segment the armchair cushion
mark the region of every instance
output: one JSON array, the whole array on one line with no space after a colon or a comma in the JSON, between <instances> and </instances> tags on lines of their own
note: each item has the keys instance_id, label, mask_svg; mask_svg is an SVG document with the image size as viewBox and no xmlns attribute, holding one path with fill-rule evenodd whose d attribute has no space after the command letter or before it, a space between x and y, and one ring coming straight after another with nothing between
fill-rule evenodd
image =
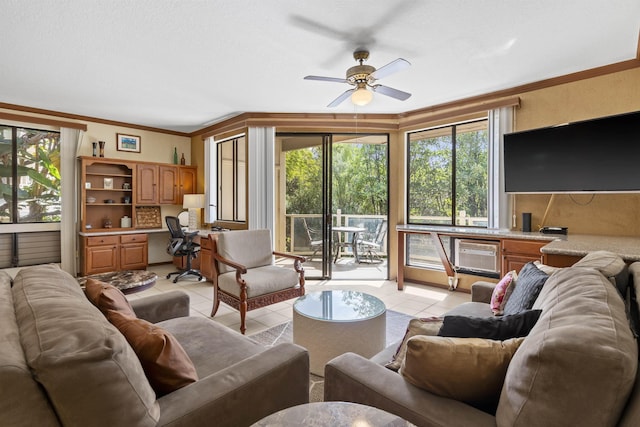
<instances>
[{"instance_id":1,"label":"armchair cushion","mask_svg":"<svg viewBox=\"0 0 640 427\"><path fill-rule=\"evenodd\" d=\"M291 269L271 265L248 269L246 274L242 276L247 284L247 297L250 298L294 287L298 284L299 278L298 273ZM231 272L225 273L218 276L218 285L223 291L235 296L239 296L240 292L240 288L236 280L235 269Z\"/></svg>"},{"instance_id":2,"label":"armchair cushion","mask_svg":"<svg viewBox=\"0 0 640 427\"><path fill-rule=\"evenodd\" d=\"M262 266L273 264L273 258L270 231L265 229L258 230L250 230L221 233L218 236L218 253L223 257L234 261L250 269ZM232 268L220 262L220 273L236 271Z\"/></svg>"},{"instance_id":3,"label":"armchair cushion","mask_svg":"<svg viewBox=\"0 0 640 427\"><path fill-rule=\"evenodd\" d=\"M125 337L134 350L140 361L147 377L156 394L160 396L174 391L198 380L196 370L190 358L175 337L161 327L150 323L142 319L135 318L116 311L110 311L109 320Z\"/></svg>"}]
</instances>

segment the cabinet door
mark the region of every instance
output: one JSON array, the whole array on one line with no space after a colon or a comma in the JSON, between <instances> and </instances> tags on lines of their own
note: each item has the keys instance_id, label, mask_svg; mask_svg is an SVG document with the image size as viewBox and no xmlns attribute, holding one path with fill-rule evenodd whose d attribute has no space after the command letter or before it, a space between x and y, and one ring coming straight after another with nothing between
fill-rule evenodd
<instances>
[{"instance_id":1,"label":"cabinet door","mask_svg":"<svg viewBox=\"0 0 640 427\"><path fill-rule=\"evenodd\" d=\"M146 269L148 263L147 252L147 245L146 241L141 243L132 243L122 244L120 247L120 269L125 270Z\"/></svg>"},{"instance_id":2,"label":"cabinet door","mask_svg":"<svg viewBox=\"0 0 640 427\"><path fill-rule=\"evenodd\" d=\"M138 164L136 168L137 173L136 188L136 204L158 204L158 190L157 186L158 182L158 165Z\"/></svg>"},{"instance_id":3,"label":"cabinet door","mask_svg":"<svg viewBox=\"0 0 640 427\"><path fill-rule=\"evenodd\" d=\"M192 167L188 167L180 166L179 187L178 204L183 204L183 196L186 194L192 194L196 193L196 179L197 173L196 168Z\"/></svg>"},{"instance_id":4,"label":"cabinet door","mask_svg":"<svg viewBox=\"0 0 640 427\"><path fill-rule=\"evenodd\" d=\"M178 204L178 186L179 178L177 166L163 165L159 167L160 182L159 203L162 204Z\"/></svg>"},{"instance_id":5,"label":"cabinet door","mask_svg":"<svg viewBox=\"0 0 640 427\"><path fill-rule=\"evenodd\" d=\"M99 273L118 271L118 253L116 244L111 245L88 247L85 248L85 264L84 262L85 269L84 274L89 275Z\"/></svg>"}]
</instances>

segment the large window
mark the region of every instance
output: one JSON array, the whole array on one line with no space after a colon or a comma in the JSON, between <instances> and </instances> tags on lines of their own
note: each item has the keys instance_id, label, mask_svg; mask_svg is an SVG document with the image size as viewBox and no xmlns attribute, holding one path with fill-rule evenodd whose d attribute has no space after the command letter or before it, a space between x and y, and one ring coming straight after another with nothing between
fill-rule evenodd
<instances>
[{"instance_id":1,"label":"large window","mask_svg":"<svg viewBox=\"0 0 640 427\"><path fill-rule=\"evenodd\" d=\"M408 133L407 147L408 219L409 223L419 224L488 227L488 166L489 152L488 119L483 119Z\"/></svg>"},{"instance_id":2,"label":"large window","mask_svg":"<svg viewBox=\"0 0 640 427\"><path fill-rule=\"evenodd\" d=\"M58 132L10 126L0 126L0 223L36 223L59 222L61 214L60 170L60 133Z\"/></svg>"},{"instance_id":3,"label":"large window","mask_svg":"<svg viewBox=\"0 0 640 427\"><path fill-rule=\"evenodd\" d=\"M246 141L244 135L239 137L226 140L217 143L217 181L218 185L217 202L217 219L220 221L235 222L246 222Z\"/></svg>"}]
</instances>

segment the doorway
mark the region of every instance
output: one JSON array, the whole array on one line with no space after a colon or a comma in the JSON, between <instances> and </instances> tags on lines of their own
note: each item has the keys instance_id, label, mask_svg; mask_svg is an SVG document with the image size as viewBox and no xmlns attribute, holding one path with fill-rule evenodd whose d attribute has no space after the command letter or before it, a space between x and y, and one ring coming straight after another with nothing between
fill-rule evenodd
<instances>
[{"instance_id":1,"label":"doorway","mask_svg":"<svg viewBox=\"0 0 640 427\"><path fill-rule=\"evenodd\" d=\"M388 279L388 247L387 243L388 213L388 134L307 134L283 133L276 135L277 210L276 241L278 249L308 257L304 265L306 276L311 279Z\"/></svg>"}]
</instances>

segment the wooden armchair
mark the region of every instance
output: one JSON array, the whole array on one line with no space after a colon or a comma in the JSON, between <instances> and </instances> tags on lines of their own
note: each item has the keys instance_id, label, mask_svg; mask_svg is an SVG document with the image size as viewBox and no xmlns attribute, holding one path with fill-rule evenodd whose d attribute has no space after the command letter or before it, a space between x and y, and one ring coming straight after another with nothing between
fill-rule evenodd
<instances>
[{"instance_id":1,"label":"wooden armchair","mask_svg":"<svg viewBox=\"0 0 640 427\"><path fill-rule=\"evenodd\" d=\"M240 330L243 335L246 329L245 324L246 312L255 309L303 295L305 282L303 265L304 257L273 251L270 230L243 230L208 235L211 243L214 291L214 303L211 315L213 317L217 311L221 301L240 311L241 324ZM289 258L293 260L293 268L282 267L274 265L274 256Z\"/></svg>"}]
</instances>

